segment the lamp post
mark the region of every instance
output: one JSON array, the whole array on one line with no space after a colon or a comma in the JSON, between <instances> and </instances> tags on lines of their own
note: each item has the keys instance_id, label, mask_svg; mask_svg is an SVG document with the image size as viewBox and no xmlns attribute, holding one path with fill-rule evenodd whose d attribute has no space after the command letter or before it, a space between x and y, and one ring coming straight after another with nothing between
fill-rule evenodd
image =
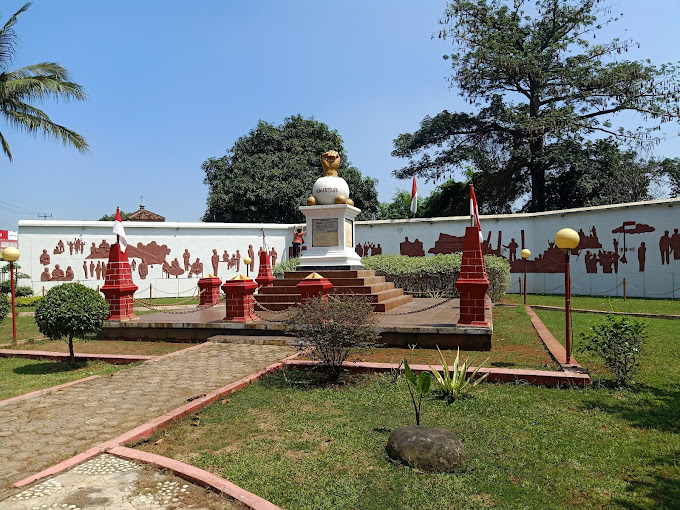
<instances>
[{"instance_id":1,"label":"lamp post","mask_svg":"<svg viewBox=\"0 0 680 510\"><path fill-rule=\"evenodd\" d=\"M564 228L557 232L555 239L555 245L564 252L565 256L565 307L566 329L566 363L570 365L571 359L571 340L570 307L571 290L570 279L569 252L577 247L580 241L580 238L577 232L569 228Z\"/></svg>"},{"instance_id":2,"label":"lamp post","mask_svg":"<svg viewBox=\"0 0 680 510\"><path fill-rule=\"evenodd\" d=\"M21 252L16 248L12 247L6 247L2 252L3 259L9 263L10 267L10 279L11 293L12 315L13 337L13 345L17 344L16 328L15 296L14 269L14 262L18 260Z\"/></svg>"},{"instance_id":3,"label":"lamp post","mask_svg":"<svg viewBox=\"0 0 680 510\"><path fill-rule=\"evenodd\" d=\"M531 254L530 250L526 249L522 249L521 256L524 261L524 288L523 297L524 305L528 304L527 303L527 261Z\"/></svg>"},{"instance_id":4,"label":"lamp post","mask_svg":"<svg viewBox=\"0 0 680 510\"><path fill-rule=\"evenodd\" d=\"M249 268L252 261L252 259L248 256L247 256L243 258L243 261L246 266L247 275L245 276L249 276Z\"/></svg>"}]
</instances>

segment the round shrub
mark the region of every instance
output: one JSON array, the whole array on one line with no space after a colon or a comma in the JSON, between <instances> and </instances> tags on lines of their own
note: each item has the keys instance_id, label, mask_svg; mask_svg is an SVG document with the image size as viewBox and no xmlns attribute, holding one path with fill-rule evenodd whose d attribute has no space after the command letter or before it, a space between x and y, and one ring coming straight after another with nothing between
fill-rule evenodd
<instances>
[{"instance_id":1,"label":"round shrub","mask_svg":"<svg viewBox=\"0 0 680 510\"><path fill-rule=\"evenodd\" d=\"M108 302L96 291L78 283L68 283L53 287L37 305L35 313L35 320L41 333L52 340L63 338L68 340L72 361L74 361L72 338L83 338L88 334L96 334L101 328L108 314Z\"/></svg>"}]
</instances>

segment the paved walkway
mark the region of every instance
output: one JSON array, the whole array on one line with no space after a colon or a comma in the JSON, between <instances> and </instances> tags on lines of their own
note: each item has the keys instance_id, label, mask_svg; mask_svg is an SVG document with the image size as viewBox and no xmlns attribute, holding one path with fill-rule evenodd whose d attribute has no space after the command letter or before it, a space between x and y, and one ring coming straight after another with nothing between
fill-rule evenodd
<instances>
[{"instance_id":1,"label":"paved walkway","mask_svg":"<svg viewBox=\"0 0 680 510\"><path fill-rule=\"evenodd\" d=\"M188 399L212 391L263 369L270 364L293 353L293 348L284 346L223 344L208 343L167 357L66 388L0 406L0 501L8 493L9 485L123 433L186 403Z\"/></svg>"}]
</instances>

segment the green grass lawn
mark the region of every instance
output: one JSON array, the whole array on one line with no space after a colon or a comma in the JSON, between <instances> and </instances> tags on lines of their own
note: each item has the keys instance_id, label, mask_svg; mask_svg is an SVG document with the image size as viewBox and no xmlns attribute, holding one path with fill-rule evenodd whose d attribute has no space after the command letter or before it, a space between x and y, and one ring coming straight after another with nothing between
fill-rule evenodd
<instances>
[{"instance_id":1,"label":"green grass lawn","mask_svg":"<svg viewBox=\"0 0 680 510\"><path fill-rule=\"evenodd\" d=\"M422 424L456 431L465 444L468 457L461 470L452 474L424 474L388 461L384 449L389 433L398 426L414 423L413 411L403 377L395 383L390 375L357 376L341 386L319 386L312 383L309 374L291 371L275 373L199 413L200 419L182 420L138 447L180 460L221 475L284 508L439 509L483 508L524 509L676 509L680 500L680 339L676 320L646 319L650 336L637 379L629 389L612 388L599 365L582 356L578 359L592 370L594 384L592 388L549 389L522 384L482 384L472 396L451 404L434 397L425 399ZM507 326L510 335L525 320L516 313L494 320L497 330ZM559 339L562 313L541 311L537 312ZM575 332L605 317L574 313Z\"/></svg>"},{"instance_id":2,"label":"green grass lawn","mask_svg":"<svg viewBox=\"0 0 680 510\"><path fill-rule=\"evenodd\" d=\"M469 359L474 360L476 366L488 359L484 366L507 368L519 368L543 370L554 370L558 368L544 347L523 307L514 308L497 308L493 309L494 325L494 333L492 337L492 348L491 352L469 351L460 351L461 360ZM417 348L412 351L408 349L388 348L377 348L354 354L350 357L350 361L357 360L372 362L398 363L403 359L407 359L410 364L427 363L441 365L439 353L436 349L425 349ZM443 354L448 363L452 364L456 354L456 350L444 350Z\"/></svg>"},{"instance_id":3,"label":"green grass lawn","mask_svg":"<svg viewBox=\"0 0 680 510\"><path fill-rule=\"evenodd\" d=\"M577 308L606 311L680 315L680 299L653 299L629 298L625 301L620 297L571 296L571 308ZM553 295L527 294L527 305L543 305L564 307L564 295ZM523 296L516 294L506 294L501 303L523 304Z\"/></svg>"},{"instance_id":4,"label":"green grass lawn","mask_svg":"<svg viewBox=\"0 0 680 510\"><path fill-rule=\"evenodd\" d=\"M115 365L102 362L96 362L80 363L74 366L65 361L35 360L23 358L0 358L0 400L9 398L33 391L69 382L93 375L99 375L111 373L125 368L132 365Z\"/></svg>"},{"instance_id":5,"label":"green grass lawn","mask_svg":"<svg viewBox=\"0 0 680 510\"><path fill-rule=\"evenodd\" d=\"M160 342L128 341L88 340L74 339L74 351L77 353L100 354L125 354L158 356L184 349L197 344L187 343ZM20 344L11 349L28 350L33 350L69 353L68 344L62 340L53 341L46 339L44 340Z\"/></svg>"},{"instance_id":6,"label":"green grass lawn","mask_svg":"<svg viewBox=\"0 0 680 510\"><path fill-rule=\"evenodd\" d=\"M17 342L26 342L30 340L34 340L43 339L44 337L39 331L34 319L35 318L31 316L26 317L16 317L17 337ZM0 344L12 344L12 319L10 314L0 325Z\"/></svg>"}]
</instances>

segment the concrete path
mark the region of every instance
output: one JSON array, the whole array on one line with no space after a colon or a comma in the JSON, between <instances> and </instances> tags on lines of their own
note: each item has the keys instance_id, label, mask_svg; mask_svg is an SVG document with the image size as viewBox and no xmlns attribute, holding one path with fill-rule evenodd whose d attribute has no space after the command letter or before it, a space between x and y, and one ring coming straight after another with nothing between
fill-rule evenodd
<instances>
[{"instance_id":1,"label":"concrete path","mask_svg":"<svg viewBox=\"0 0 680 510\"><path fill-rule=\"evenodd\" d=\"M184 404L190 399L209 392L263 369L270 364L294 352L292 348L284 346L221 344L209 343L172 354L144 364L66 388L0 406L0 501L9 494L9 486L15 482L84 451L95 445L118 436L125 432Z\"/></svg>"}]
</instances>

